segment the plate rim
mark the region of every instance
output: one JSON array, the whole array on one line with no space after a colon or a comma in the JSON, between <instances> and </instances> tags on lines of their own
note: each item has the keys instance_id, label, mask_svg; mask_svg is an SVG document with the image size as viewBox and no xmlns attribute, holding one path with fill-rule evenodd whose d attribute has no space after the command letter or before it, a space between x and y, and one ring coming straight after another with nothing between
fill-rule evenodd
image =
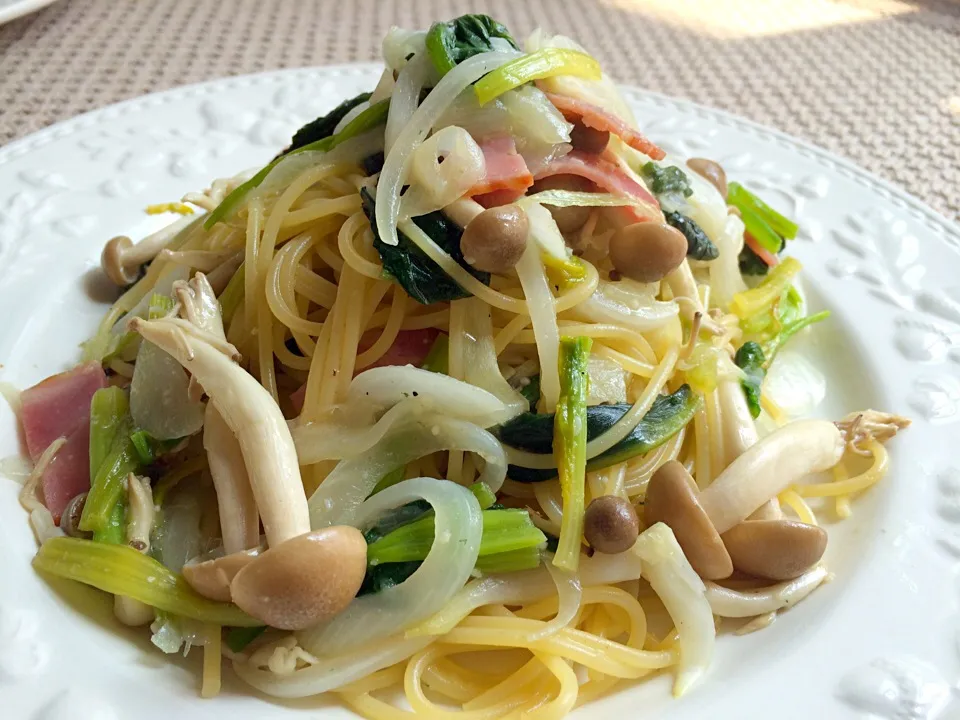
<instances>
[{"instance_id":1,"label":"plate rim","mask_svg":"<svg viewBox=\"0 0 960 720\"><path fill-rule=\"evenodd\" d=\"M0 8L0 25L38 11L60 0L18 0L20 1L7 6Z\"/></svg>"}]
</instances>

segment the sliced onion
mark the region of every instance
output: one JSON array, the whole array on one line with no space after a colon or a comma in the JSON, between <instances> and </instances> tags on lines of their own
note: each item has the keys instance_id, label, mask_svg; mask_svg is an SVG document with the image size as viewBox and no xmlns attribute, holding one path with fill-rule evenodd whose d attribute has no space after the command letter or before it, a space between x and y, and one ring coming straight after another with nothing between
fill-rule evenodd
<instances>
[{"instance_id":1,"label":"sliced onion","mask_svg":"<svg viewBox=\"0 0 960 720\"><path fill-rule=\"evenodd\" d=\"M728 214L726 201L713 184L689 168L682 159L676 156L667 156L664 160L660 161L660 165L677 167L685 173L693 193L689 197L673 196L665 202L661 198L661 203L667 210L678 210L692 219L705 231L709 238L716 243L723 233ZM645 155L637 154L640 163L644 163L648 161Z\"/></svg>"},{"instance_id":2,"label":"sliced onion","mask_svg":"<svg viewBox=\"0 0 960 720\"><path fill-rule=\"evenodd\" d=\"M355 106L344 115L334 128L334 134L338 133L354 119L364 111L370 107L371 102L368 100L360 103Z\"/></svg>"},{"instance_id":3,"label":"sliced onion","mask_svg":"<svg viewBox=\"0 0 960 720\"><path fill-rule=\"evenodd\" d=\"M404 195L401 204L401 216L406 217L415 217L442 209L465 195L468 190L481 182L487 173L483 152L467 131L459 127L449 126L436 132L416 148L411 160L410 185Z\"/></svg>"},{"instance_id":4,"label":"sliced onion","mask_svg":"<svg viewBox=\"0 0 960 720\"><path fill-rule=\"evenodd\" d=\"M438 635L447 633L463 619L479 607L492 604L519 605L538 601L551 596L557 592L557 588L548 571L543 565L535 569L491 575L470 582L437 614L408 631L407 636ZM582 558L578 569L581 587L613 584L641 577L642 562L639 556L631 551L614 555L597 554Z\"/></svg>"},{"instance_id":5,"label":"sliced onion","mask_svg":"<svg viewBox=\"0 0 960 720\"><path fill-rule=\"evenodd\" d=\"M385 134L385 149L388 154L394 146L399 135L408 124L416 111L419 103L420 95L430 76L431 64L426 52L418 52L400 71L392 93Z\"/></svg>"},{"instance_id":6,"label":"sliced onion","mask_svg":"<svg viewBox=\"0 0 960 720\"><path fill-rule=\"evenodd\" d=\"M706 596L713 613L721 617L742 618L759 616L792 606L804 599L825 581L829 573L821 566L817 566L795 579L756 590L736 591L711 582L707 583Z\"/></svg>"},{"instance_id":7,"label":"sliced onion","mask_svg":"<svg viewBox=\"0 0 960 720\"><path fill-rule=\"evenodd\" d=\"M401 71L408 63L410 56L424 55L426 31L418 30L413 31L394 26L387 31L382 42L381 50L384 61L390 71Z\"/></svg>"},{"instance_id":8,"label":"sliced onion","mask_svg":"<svg viewBox=\"0 0 960 720\"><path fill-rule=\"evenodd\" d=\"M675 625L679 636L680 657L673 692L676 697L681 696L695 685L707 670L713 656L716 634L712 611L706 597L704 583L692 568L670 528L662 523L658 523L642 533L633 551L643 560L643 575L663 603Z\"/></svg>"},{"instance_id":9,"label":"sliced onion","mask_svg":"<svg viewBox=\"0 0 960 720\"><path fill-rule=\"evenodd\" d=\"M435 540L422 565L404 582L375 594L358 597L343 611L328 622L298 633L299 642L303 648L318 656L337 655L391 636L430 616L446 604L468 579L477 559L482 533L482 516L478 501L468 489L454 483L428 478L418 478L404 481L380 492L362 504L356 519L356 527L369 528L385 511L422 498L432 505L435 515Z\"/></svg>"},{"instance_id":10,"label":"sliced onion","mask_svg":"<svg viewBox=\"0 0 960 720\"><path fill-rule=\"evenodd\" d=\"M184 481L181 485L171 491L163 504L160 524L154 529L151 539L152 553L161 563L171 570L179 573L188 560L198 557L205 549L200 529L203 500L198 484Z\"/></svg>"},{"instance_id":11,"label":"sliced onion","mask_svg":"<svg viewBox=\"0 0 960 720\"><path fill-rule=\"evenodd\" d=\"M368 101L371 105L386 99L391 98L395 85L395 78L390 68L385 68L377 84Z\"/></svg>"},{"instance_id":12,"label":"sliced onion","mask_svg":"<svg viewBox=\"0 0 960 720\"><path fill-rule=\"evenodd\" d=\"M475 81L492 70L515 58L516 54L491 52L478 54L460 63L443 77L409 119L400 126L399 119L395 126L401 128L392 143L391 123L388 117L387 156L377 184L376 224L382 241L389 245L398 245L397 229L400 207L400 190L407 181L410 170L409 161L415 149L429 133L439 118L450 104ZM398 88L394 95L396 98L400 83L398 78ZM393 99L390 112L393 116ZM419 56L411 62L418 62Z\"/></svg>"},{"instance_id":13,"label":"sliced onion","mask_svg":"<svg viewBox=\"0 0 960 720\"><path fill-rule=\"evenodd\" d=\"M503 94L500 99L509 116L511 133L517 138L518 147L522 151L528 145L553 145L570 142L570 133L573 127L542 91L532 84L528 84Z\"/></svg>"},{"instance_id":14,"label":"sliced onion","mask_svg":"<svg viewBox=\"0 0 960 720\"><path fill-rule=\"evenodd\" d=\"M259 667L248 661L237 659L233 661L233 668L239 677L258 690L274 697L295 698L312 696L336 689L410 657L434 640L430 637L405 638L402 634L334 657L318 658L318 662L285 675L281 675Z\"/></svg>"},{"instance_id":15,"label":"sliced onion","mask_svg":"<svg viewBox=\"0 0 960 720\"><path fill-rule=\"evenodd\" d=\"M679 313L679 305L674 301L665 302L656 300L654 296L644 292L644 286L629 279L624 279L616 283L600 281L596 290L592 296L575 307L572 312L584 319L594 322L610 322L642 332L660 327L666 324Z\"/></svg>"},{"instance_id":16,"label":"sliced onion","mask_svg":"<svg viewBox=\"0 0 960 720\"><path fill-rule=\"evenodd\" d=\"M466 382L468 386L482 389L500 400L503 414L494 424L499 424L520 414L528 409L529 405L526 399L505 380L499 368L493 337L492 320L489 306L478 298L469 298L465 300L464 327L465 336L463 364ZM452 407L455 403L451 397L447 407Z\"/></svg>"},{"instance_id":17,"label":"sliced onion","mask_svg":"<svg viewBox=\"0 0 960 720\"><path fill-rule=\"evenodd\" d=\"M355 524L360 507L379 481L388 473L412 461L443 450L459 450L477 453L484 461L484 468L478 480L487 484L493 492L497 492L503 484L507 468L506 457L502 446L494 436L476 425L448 417L434 416L394 429L380 441L372 451L340 463L327 477L310 498L311 528L316 529L337 524Z\"/></svg>"},{"instance_id":18,"label":"sliced onion","mask_svg":"<svg viewBox=\"0 0 960 720\"><path fill-rule=\"evenodd\" d=\"M709 264L709 271L711 298L712 303L722 308L727 308L734 294L747 289L739 269L739 254L742 249L744 241L744 225L742 220L735 215L728 215L724 223L723 232L714 241L719 251L719 257Z\"/></svg>"},{"instance_id":19,"label":"sliced onion","mask_svg":"<svg viewBox=\"0 0 960 720\"><path fill-rule=\"evenodd\" d=\"M189 377L178 361L152 343L143 340L138 352L130 390L130 412L136 426L160 440L176 439L192 435L202 429L205 403L191 398L189 390Z\"/></svg>"},{"instance_id":20,"label":"sliced onion","mask_svg":"<svg viewBox=\"0 0 960 720\"><path fill-rule=\"evenodd\" d=\"M555 409L560 395L559 360L559 346L560 338L553 296L539 252L540 246L533 237L529 237L525 252L515 267L526 301L532 324L540 366L541 392L543 396L546 411L551 412ZM532 204L529 209L538 209L549 218L551 213L540 205Z\"/></svg>"}]
</instances>

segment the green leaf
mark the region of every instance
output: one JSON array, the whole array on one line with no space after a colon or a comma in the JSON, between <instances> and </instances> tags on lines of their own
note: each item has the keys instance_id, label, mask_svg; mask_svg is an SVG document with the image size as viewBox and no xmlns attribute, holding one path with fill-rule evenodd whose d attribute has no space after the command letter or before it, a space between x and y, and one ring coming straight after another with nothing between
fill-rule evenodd
<instances>
[{"instance_id":1,"label":"green leaf","mask_svg":"<svg viewBox=\"0 0 960 720\"><path fill-rule=\"evenodd\" d=\"M519 391L522 396L528 401L530 412L535 413L536 407L539 402L541 391L541 385L540 374L529 377L529 383L522 386Z\"/></svg>"},{"instance_id":2,"label":"green leaf","mask_svg":"<svg viewBox=\"0 0 960 720\"><path fill-rule=\"evenodd\" d=\"M385 272L400 284L411 298L424 305L468 297L469 293L462 288L403 233L398 233L399 243L394 247L381 241L376 227L375 210L375 200L365 187L361 192L363 207L374 233L374 246L381 258ZM413 222L464 268L484 284L489 284L490 275L474 269L465 262L460 247L461 229L440 211L413 218Z\"/></svg>"},{"instance_id":3,"label":"green leaf","mask_svg":"<svg viewBox=\"0 0 960 720\"><path fill-rule=\"evenodd\" d=\"M757 196L747 190L737 182L730 182L728 188L728 203L735 206L743 213L745 209L752 214L760 217L767 226L784 239L792 239L796 237L799 229L797 224L787 218L772 208Z\"/></svg>"},{"instance_id":4,"label":"green leaf","mask_svg":"<svg viewBox=\"0 0 960 720\"><path fill-rule=\"evenodd\" d=\"M267 629L265 625L257 627L239 627L229 628L226 637L226 643L232 652L237 653L241 652Z\"/></svg>"},{"instance_id":5,"label":"green leaf","mask_svg":"<svg viewBox=\"0 0 960 720\"><path fill-rule=\"evenodd\" d=\"M745 244L738 257L739 267L741 274L751 276L762 276L767 274L769 270L769 266Z\"/></svg>"},{"instance_id":6,"label":"green leaf","mask_svg":"<svg viewBox=\"0 0 960 720\"><path fill-rule=\"evenodd\" d=\"M421 368L433 372L443 374L447 374L449 361L449 336L444 333L440 333L435 340Z\"/></svg>"},{"instance_id":7,"label":"green leaf","mask_svg":"<svg viewBox=\"0 0 960 720\"><path fill-rule=\"evenodd\" d=\"M280 156L287 154L305 146L333 135L336 127L345 116L356 107L370 98L372 93L367 92L358 95L341 103L327 114L316 119L300 128L293 136L290 146Z\"/></svg>"},{"instance_id":8,"label":"green leaf","mask_svg":"<svg viewBox=\"0 0 960 720\"><path fill-rule=\"evenodd\" d=\"M821 311L821 312L799 319L783 327L780 332L773 338L764 344L763 348L766 358L766 366L769 367L777 353L790 338L805 328L811 325L827 319L830 315L830 311Z\"/></svg>"},{"instance_id":9,"label":"green leaf","mask_svg":"<svg viewBox=\"0 0 960 720\"><path fill-rule=\"evenodd\" d=\"M487 15L479 14L467 14L445 23L434 23L428 32L425 42L427 51L431 61L440 75L444 75L460 63L472 56L493 50L490 40L495 37L505 39L515 49L520 50L506 27Z\"/></svg>"},{"instance_id":10,"label":"green leaf","mask_svg":"<svg viewBox=\"0 0 960 720\"><path fill-rule=\"evenodd\" d=\"M742 345L737 351L735 357L735 364L743 370L744 376L741 382L752 417L757 418L761 411L761 387L766 373L765 368L765 356L762 348L758 343L751 341Z\"/></svg>"},{"instance_id":11,"label":"green leaf","mask_svg":"<svg viewBox=\"0 0 960 720\"><path fill-rule=\"evenodd\" d=\"M678 212L665 211L664 215L667 223L681 232L687 240L688 245L687 256L697 260L709 261L716 259L719 255L719 250L697 223L690 218Z\"/></svg>"},{"instance_id":12,"label":"green leaf","mask_svg":"<svg viewBox=\"0 0 960 720\"><path fill-rule=\"evenodd\" d=\"M591 471L605 468L657 448L671 438L692 419L701 402L700 398L686 384L670 395L657 397L651 408L627 437L602 454L588 461L586 470ZM553 449L553 414L525 413L495 429L495 433L504 444L534 453L551 453ZM615 424L630 408L629 404L591 406L587 407L587 439L593 440ZM508 476L517 482L539 482L557 477L557 470L542 470L509 465Z\"/></svg>"},{"instance_id":13,"label":"green leaf","mask_svg":"<svg viewBox=\"0 0 960 720\"><path fill-rule=\"evenodd\" d=\"M686 198L693 194L687 175L680 168L673 166L662 166L650 161L641 167L642 174L649 184L652 192L657 195L674 192L679 192Z\"/></svg>"}]
</instances>

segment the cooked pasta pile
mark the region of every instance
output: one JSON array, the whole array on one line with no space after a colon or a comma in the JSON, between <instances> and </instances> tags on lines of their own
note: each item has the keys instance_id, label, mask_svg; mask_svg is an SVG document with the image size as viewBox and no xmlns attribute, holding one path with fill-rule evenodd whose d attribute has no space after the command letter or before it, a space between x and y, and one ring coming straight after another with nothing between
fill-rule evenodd
<instances>
[{"instance_id":1,"label":"cooked pasta pile","mask_svg":"<svg viewBox=\"0 0 960 720\"><path fill-rule=\"evenodd\" d=\"M870 410L833 421L791 419L764 390L764 375L784 342L828 314L808 315L796 281L800 263L781 254L797 227L709 161L668 156L639 131L629 108L593 58L568 38L536 32L522 46L487 16L468 15L418 33L392 29L384 41L385 70L378 86L304 127L270 164L154 209L189 214L139 243L114 237L103 252L104 270L124 291L84 350L84 365L23 392L22 421L35 468L21 494L40 540L36 568L112 592L119 620L151 626L154 643L168 653L204 645L203 695L218 692L222 653L242 679L264 693L285 698L334 693L364 717L431 716L554 718L658 671L673 674L675 695L687 692L710 665L719 617L755 630L812 592L829 575L821 560L828 541L819 519L850 515L850 503L887 473L886 442L907 420ZM66 398L79 408L73 427L48 408ZM806 477L828 469L834 477L810 483Z\"/></svg>"}]
</instances>

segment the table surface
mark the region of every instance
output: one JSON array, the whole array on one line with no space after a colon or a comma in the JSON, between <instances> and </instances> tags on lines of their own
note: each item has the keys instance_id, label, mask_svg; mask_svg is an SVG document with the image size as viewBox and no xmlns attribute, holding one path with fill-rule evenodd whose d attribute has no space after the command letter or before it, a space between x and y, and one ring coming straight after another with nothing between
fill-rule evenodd
<instances>
[{"instance_id":1,"label":"table surface","mask_svg":"<svg viewBox=\"0 0 960 720\"><path fill-rule=\"evenodd\" d=\"M733 112L820 145L897 184L952 219L960 219L960 0L172 0L61 0L43 10L0 27L0 144L80 113L127 98L188 83L272 69L378 59L381 38L390 26L420 27L467 12L487 12L507 25L518 37L538 26L579 39L617 80Z\"/></svg>"}]
</instances>

